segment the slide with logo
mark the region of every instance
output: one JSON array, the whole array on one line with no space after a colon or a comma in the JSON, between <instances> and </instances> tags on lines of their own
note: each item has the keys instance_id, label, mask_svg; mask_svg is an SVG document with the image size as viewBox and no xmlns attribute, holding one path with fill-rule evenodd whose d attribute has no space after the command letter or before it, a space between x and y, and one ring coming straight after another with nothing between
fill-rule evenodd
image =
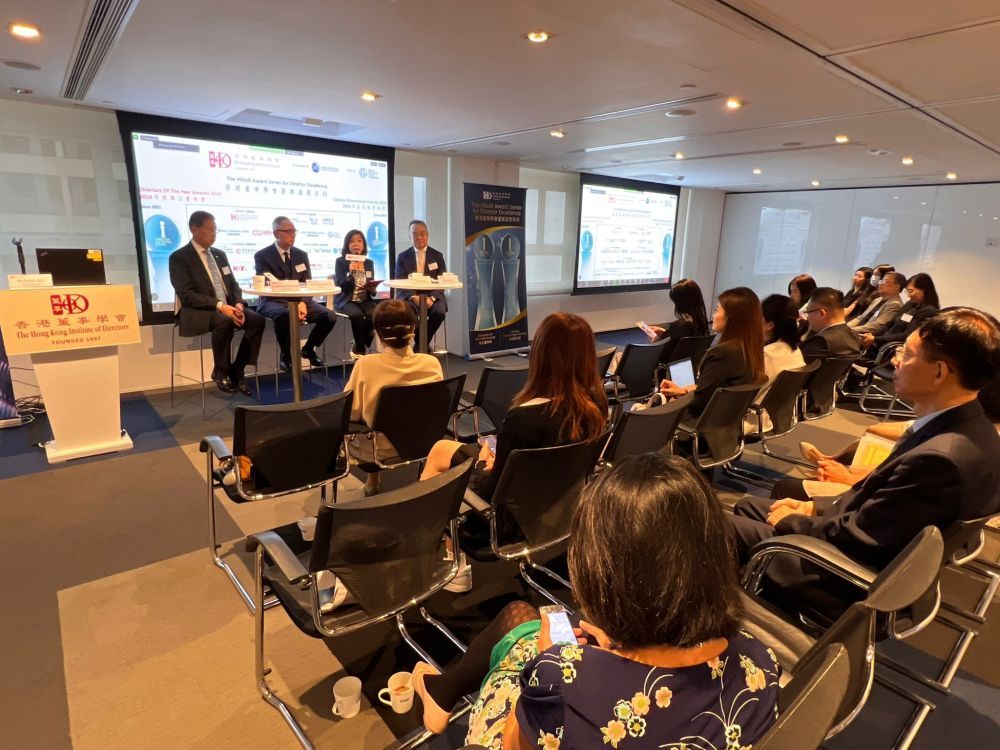
<instances>
[{"instance_id":1,"label":"slide with logo","mask_svg":"<svg viewBox=\"0 0 1000 750\"><path fill-rule=\"evenodd\" d=\"M254 272L253 253L274 241L270 224L277 215L286 215L295 223L298 234L294 243L309 254L314 279L331 275L346 233L358 228L366 235L377 278L391 279L389 244L389 209L390 173L387 161L232 142L132 132L131 138L141 215L142 238L149 307L153 312L173 311L174 293L169 280L168 261L170 254L189 241L188 216L198 209L214 214L219 233L214 246L226 252L240 286L249 285Z\"/></svg>"}]
</instances>

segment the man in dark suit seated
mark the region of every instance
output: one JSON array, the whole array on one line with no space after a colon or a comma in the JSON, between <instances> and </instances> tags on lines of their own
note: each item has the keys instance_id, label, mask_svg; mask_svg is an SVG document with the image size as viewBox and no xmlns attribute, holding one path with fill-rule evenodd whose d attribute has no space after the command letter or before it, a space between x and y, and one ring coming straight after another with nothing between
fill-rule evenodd
<instances>
[{"instance_id":1,"label":"man in dark suit seated","mask_svg":"<svg viewBox=\"0 0 1000 750\"><path fill-rule=\"evenodd\" d=\"M278 216L271 222L275 242L257 252L254 256L256 275L269 273L280 280L295 280L302 282L312 278L308 254L293 245L297 230L292 221L284 216ZM312 298L298 300L298 318L300 322L315 323L314 327L300 353L313 366L322 366L323 362L316 353L316 347L321 345L336 323L335 313ZM260 314L274 321L275 335L280 351L280 368L285 371L291 371L289 316L288 298L262 298L257 308Z\"/></svg>"},{"instance_id":2,"label":"man in dark suit seated","mask_svg":"<svg viewBox=\"0 0 1000 750\"><path fill-rule=\"evenodd\" d=\"M857 357L861 351L858 336L846 324L843 303L843 294L838 290L827 287L820 287L814 292L805 307L806 314L810 332L800 345L803 356L808 364L816 359Z\"/></svg>"},{"instance_id":3,"label":"man in dark suit seated","mask_svg":"<svg viewBox=\"0 0 1000 750\"><path fill-rule=\"evenodd\" d=\"M411 246L399 254L395 260L394 279L407 279L410 273L419 272L436 279L446 271L445 259L442 253L428 245L429 233L426 223L421 220L412 220L409 225ZM445 317L448 309L445 294L442 290L423 294L427 299L427 332L428 340L432 339ZM419 314L419 303L421 295L405 290L397 290L396 297L408 301ZM418 349L421 343L415 339L413 348Z\"/></svg>"},{"instance_id":4,"label":"man in dark suit seated","mask_svg":"<svg viewBox=\"0 0 1000 750\"><path fill-rule=\"evenodd\" d=\"M835 497L804 500L789 498L770 500L746 496L737 502L731 521L742 562L757 542L775 535L802 534L823 539L860 562L881 569L909 543L924 526L933 525L943 529L956 520L969 520L1000 513L1000 437L977 399L978 391L990 385L1000 367L1000 325L994 317L973 308L957 307L944 310L929 319L908 337L895 374L896 392L913 403L916 421L903 435L888 458L851 489ZM767 577L774 590L808 588L821 578L818 570L791 556L779 555L768 569Z\"/></svg>"},{"instance_id":5,"label":"man in dark suit seated","mask_svg":"<svg viewBox=\"0 0 1000 750\"><path fill-rule=\"evenodd\" d=\"M205 211L194 211L188 221L193 240L170 255L169 262L170 279L180 306L177 312L181 336L195 336L211 332L214 363L212 378L219 390L226 393L239 392L247 396L252 395L243 377L246 364L256 365L265 323L264 318L244 305L242 295L225 253L211 245L216 239L216 224L213 215ZM234 359L230 362L230 346L237 327L245 331Z\"/></svg>"}]
</instances>

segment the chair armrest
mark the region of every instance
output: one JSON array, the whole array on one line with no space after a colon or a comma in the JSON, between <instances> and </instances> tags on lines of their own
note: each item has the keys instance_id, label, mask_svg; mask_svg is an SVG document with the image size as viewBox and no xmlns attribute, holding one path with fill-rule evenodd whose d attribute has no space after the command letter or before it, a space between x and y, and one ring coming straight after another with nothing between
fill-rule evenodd
<instances>
[{"instance_id":1,"label":"chair armrest","mask_svg":"<svg viewBox=\"0 0 1000 750\"><path fill-rule=\"evenodd\" d=\"M753 547L743 578L743 587L748 590L755 590L759 585L759 581L772 557L777 554L789 554L812 563L850 583L866 591L877 576L877 571L856 561L828 542L810 536L793 534L775 536L764 540Z\"/></svg>"},{"instance_id":2,"label":"chair armrest","mask_svg":"<svg viewBox=\"0 0 1000 750\"><path fill-rule=\"evenodd\" d=\"M493 511L492 506L482 498L473 490L466 488L463 499L463 506L484 517L489 517Z\"/></svg>"},{"instance_id":3,"label":"chair armrest","mask_svg":"<svg viewBox=\"0 0 1000 750\"><path fill-rule=\"evenodd\" d=\"M222 438L218 436L205 436L200 442L199 448L202 453L212 452L219 461L232 458L232 452L226 445Z\"/></svg>"},{"instance_id":4,"label":"chair armrest","mask_svg":"<svg viewBox=\"0 0 1000 750\"><path fill-rule=\"evenodd\" d=\"M278 534L273 531L265 531L251 536L247 539L246 548L248 552L255 552L258 547L262 547L268 556L278 568L289 583L295 583L306 578L309 574L301 562Z\"/></svg>"}]
</instances>

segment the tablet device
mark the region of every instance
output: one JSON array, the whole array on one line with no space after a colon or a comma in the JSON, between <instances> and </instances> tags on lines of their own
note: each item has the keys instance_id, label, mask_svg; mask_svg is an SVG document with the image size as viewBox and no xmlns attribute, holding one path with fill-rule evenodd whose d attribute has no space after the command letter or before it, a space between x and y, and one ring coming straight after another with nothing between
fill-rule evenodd
<instances>
[{"instance_id":1,"label":"tablet device","mask_svg":"<svg viewBox=\"0 0 1000 750\"><path fill-rule=\"evenodd\" d=\"M686 358L669 363L669 379L677 385L681 387L686 387L694 385L696 381L693 369L691 358Z\"/></svg>"}]
</instances>

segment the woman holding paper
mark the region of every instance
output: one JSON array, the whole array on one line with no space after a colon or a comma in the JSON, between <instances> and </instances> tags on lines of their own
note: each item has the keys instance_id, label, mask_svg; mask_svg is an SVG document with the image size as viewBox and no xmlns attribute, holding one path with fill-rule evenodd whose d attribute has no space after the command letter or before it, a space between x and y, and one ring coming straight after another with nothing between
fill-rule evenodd
<instances>
[{"instance_id":1,"label":"woman holding paper","mask_svg":"<svg viewBox=\"0 0 1000 750\"><path fill-rule=\"evenodd\" d=\"M374 262L367 258L367 244L364 232L355 229L348 232L345 237L340 258L336 259L334 277L336 285L343 290L335 298L335 309L349 316L352 328L354 340L351 356L356 359L366 353L374 338L372 318L376 303L375 294L379 280L374 279Z\"/></svg>"}]
</instances>

